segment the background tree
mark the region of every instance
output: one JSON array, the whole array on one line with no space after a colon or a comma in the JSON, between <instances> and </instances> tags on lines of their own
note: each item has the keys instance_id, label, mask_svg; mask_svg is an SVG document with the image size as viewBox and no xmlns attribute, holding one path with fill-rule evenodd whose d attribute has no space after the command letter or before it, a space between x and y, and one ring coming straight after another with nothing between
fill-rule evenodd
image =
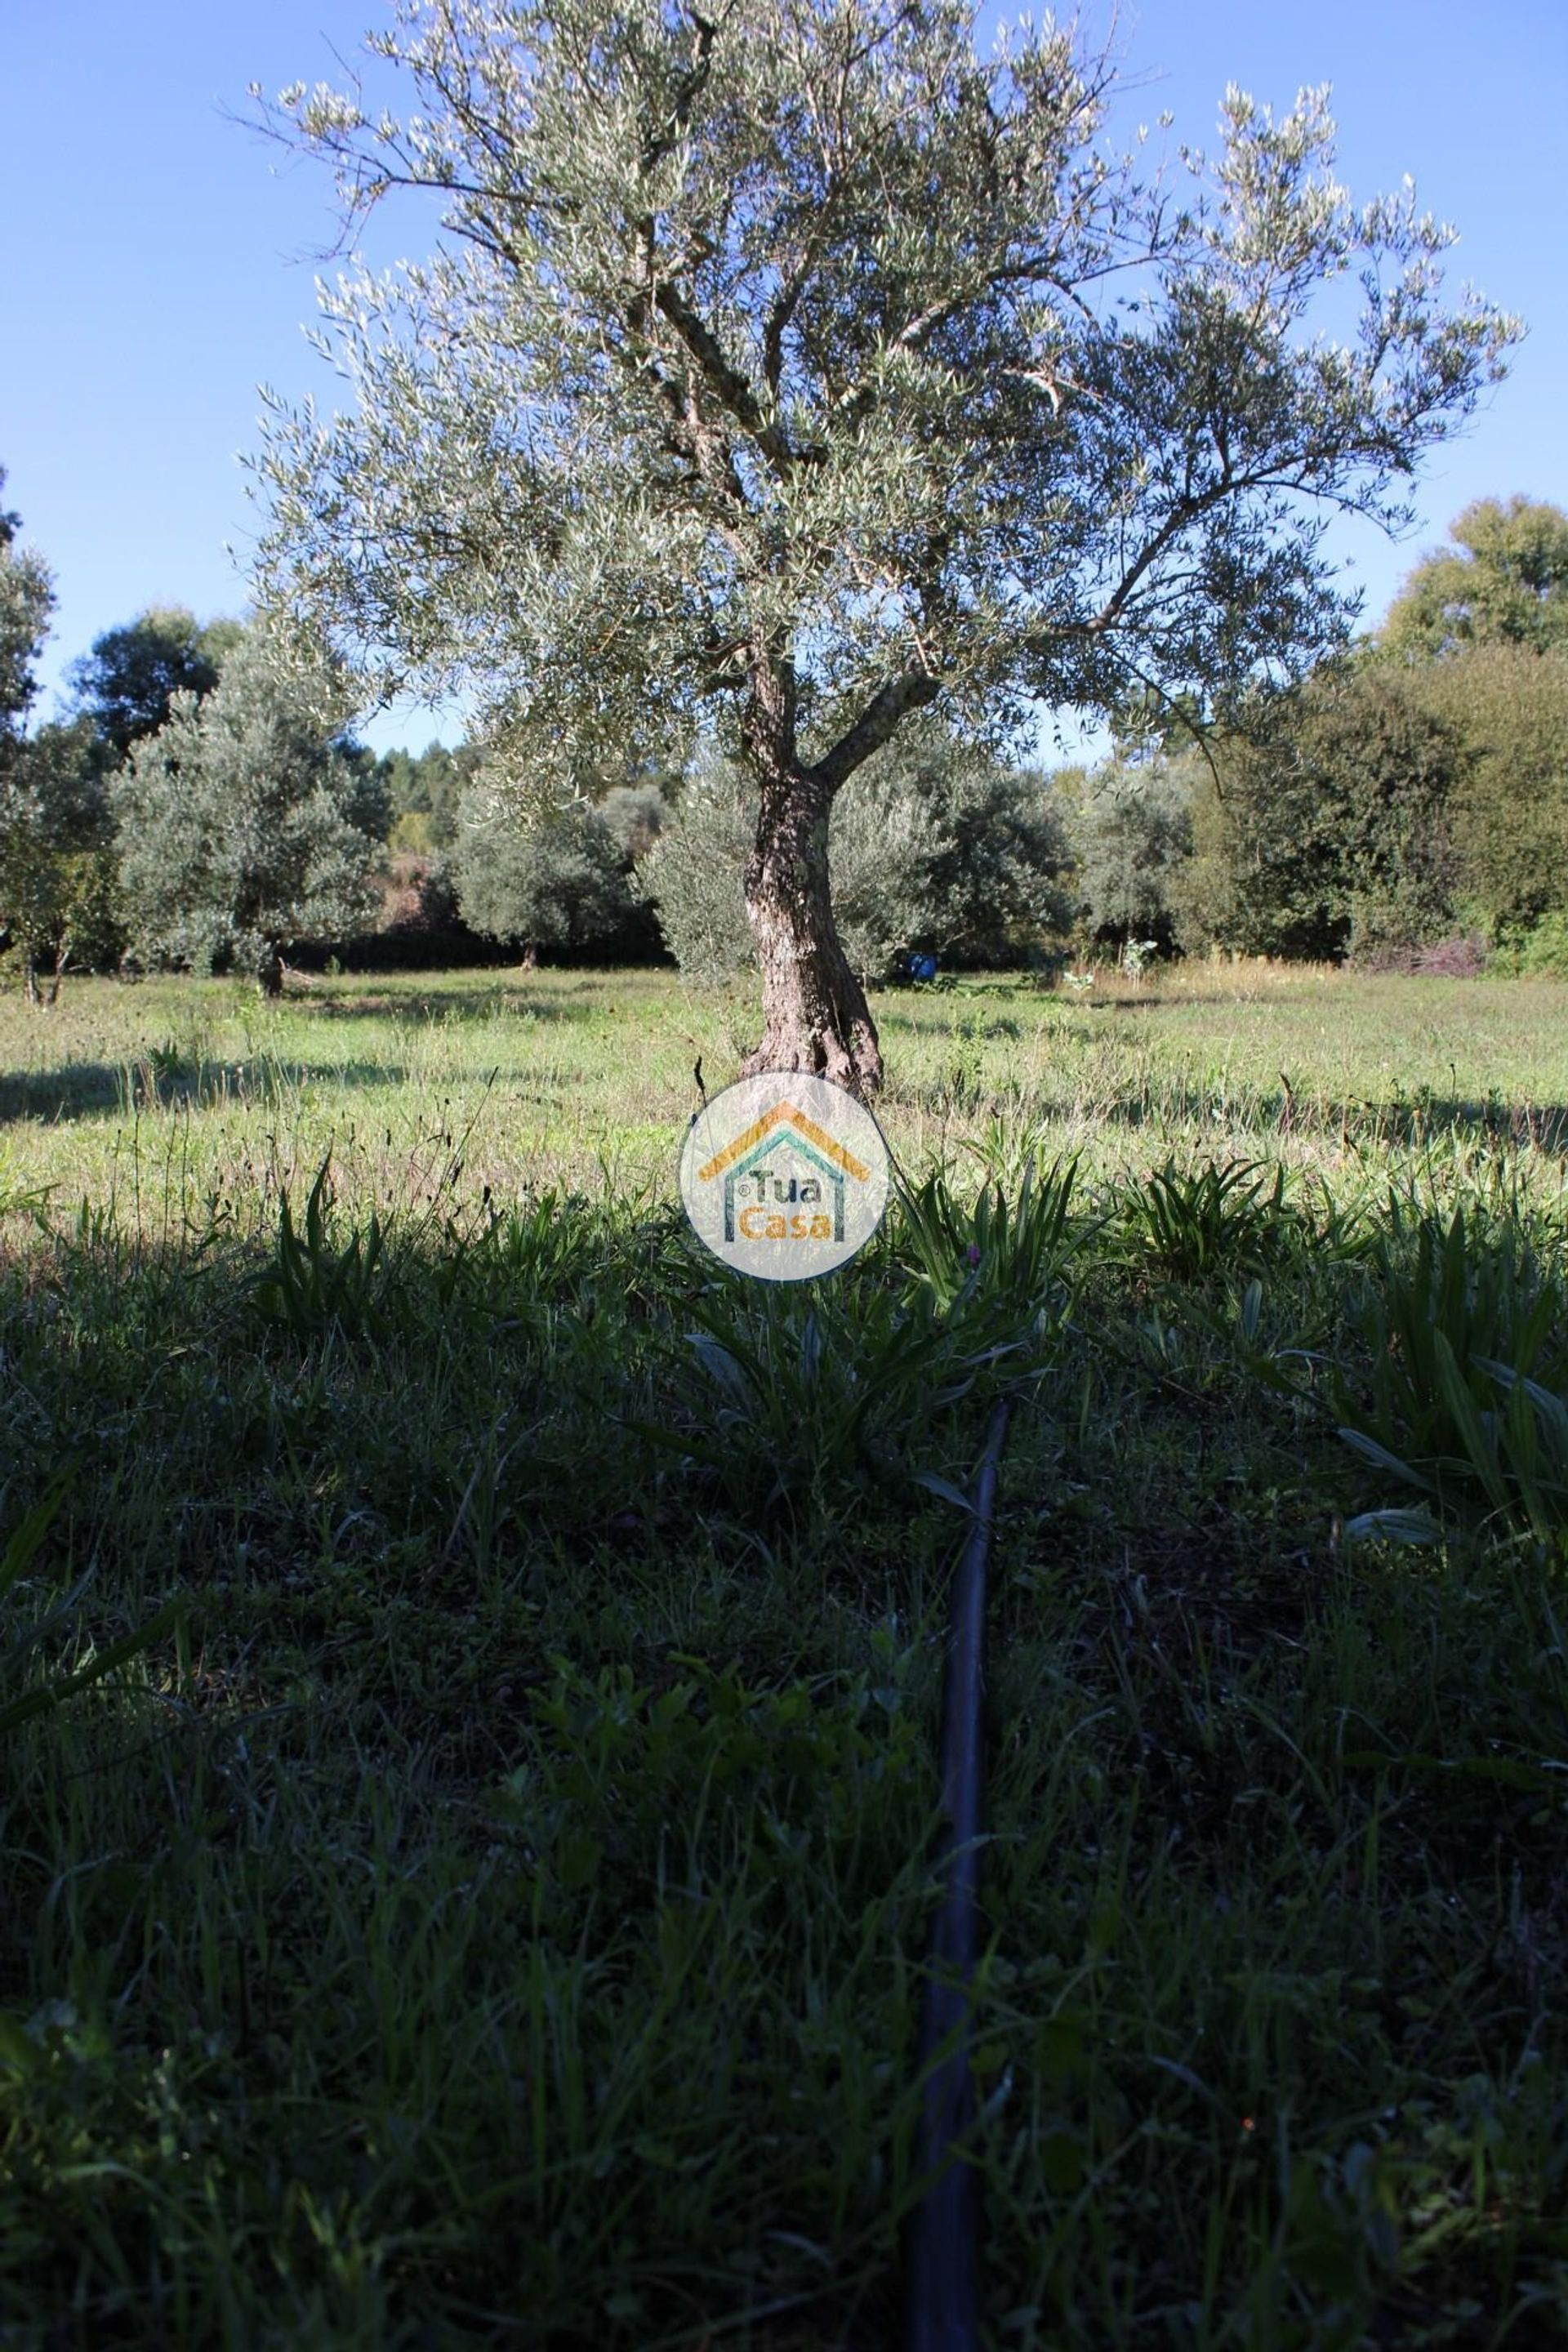
<instances>
[{"instance_id":1,"label":"background tree","mask_svg":"<svg viewBox=\"0 0 1568 2352\"><path fill-rule=\"evenodd\" d=\"M1308 765L1343 810L1342 853L1350 950L1358 955L1384 948L1434 943L1454 928L1459 874L1453 841L1452 808L1468 765L1459 732L1426 707L1404 680L1373 672L1325 677L1308 696L1303 751Z\"/></svg>"},{"instance_id":2,"label":"background tree","mask_svg":"<svg viewBox=\"0 0 1568 2352\"><path fill-rule=\"evenodd\" d=\"M1568 646L1541 653L1518 641L1479 643L1413 674L1412 690L1433 720L1464 746L1467 765L1450 810L1458 889L1468 912L1495 936L1525 932L1546 918L1568 912Z\"/></svg>"},{"instance_id":3,"label":"background tree","mask_svg":"<svg viewBox=\"0 0 1568 2352\"><path fill-rule=\"evenodd\" d=\"M868 760L834 801L829 841L836 921L851 970L864 981L884 982L913 953L925 950L962 961L1008 964L1031 958L1071 922L1071 898L1063 883L1071 859L1061 815L1044 779L964 746L928 719ZM640 866L641 884L655 898L661 931L687 977L709 982L756 965L756 939L746 917L745 874L757 827L757 787L743 767L714 758L700 763L682 790L675 818Z\"/></svg>"},{"instance_id":4,"label":"background tree","mask_svg":"<svg viewBox=\"0 0 1568 2352\"><path fill-rule=\"evenodd\" d=\"M390 813L390 842L395 850L437 856L450 850L458 838L459 797L465 786L472 780L481 756L478 746L466 744L451 749L433 740L420 755L400 751L384 756L379 767Z\"/></svg>"},{"instance_id":5,"label":"background tree","mask_svg":"<svg viewBox=\"0 0 1568 2352\"><path fill-rule=\"evenodd\" d=\"M1289 697L1268 707L1219 753L1219 793L1203 772L1192 771L1194 866L1174 890L1182 929L1194 942L1205 937L1252 952L1324 958L1433 942L1453 928L1462 886L1453 815L1470 762L1460 730L1426 703L1421 681L1396 670L1331 664Z\"/></svg>"},{"instance_id":6,"label":"background tree","mask_svg":"<svg viewBox=\"0 0 1568 2352\"><path fill-rule=\"evenodd\" d=\"M834 912L851 969L862 981L885 982L916 953L931 952L948 961L1005 966L1033 960L1071 923L1071 898L1064 884L1072 858L1060 814L1039 772L1009 764L956 739L930 715L909 722L895 740L866 761L834 801L829 835Z\"/></svg>"},{"instance_id":7,"label":"background tree","mask_svg":"<svg viewBox=\"0 0 1568 2352\"><path fill-rule=\"evenodd\" d=\"M343 417L276 408L260 470L272 501L258 571L269 604L400 686L474 677L517 783L695 733L706 710L758 795L744 892L763 975L764 1033L749 1066L805 1066L869 1090L882 1067L866 996L837 936L828 888L829 819L837 793L914 710L937 703L975 736L1022 729L1028 701L1110 709L1140 681L1210 710L1258 669L1300 673L1343 631L1346 609L1321 567L1315 500L1397 522L1403 481L1497 376L1518 325L1477 300L1439 308L1439 258L1452 236L1404 196L1357 210L1333 179L1326 93L1305 92L1280 121L1228 89L1218 159L1176 197L1104 144L1111 68L1048 20L978 58L964 0L736 0L710 14L687 0L426 0L370 45L414 84L407 121L297 84L263 119L332 163L352 220L396 185L436 191L447 240L427 264L326 294L327 334L355 399ZM1349 341L1308 334L1313 289L1359 273L1366 305Z\"/></svg>"},{"instance_id":8,"label":"background tree","mask_svg":"<svg viewBox=\"0 0 1568 2352\"><path fill-rule=\"evenodd\" d=\"M55 602L52 583L47 565L37 552L19 545L20 516L0 508L0 763L10 756L20 738L26 714L37 691L34 667L47 634ZM0 494L5 490L5 470L0 467Z\"/></svg>"},{"instance_id":9,"label":"background tree","mask_svg":"<svg viewBox=\"0 0 1568 2352\"><path fill-rule=\"evenodd\" d=\"M1473 646L1497 644L1539 652L1568 646L1568 514L1555 506L1516 496L1505 501L1487 498L1470 504L1450 528L1451 547L1428 555L1417 565L1393 603L1375 640L1379 652L1407 661L1433 660Z\"/></svg>"},{"instance_id":10,"label":"background tree","mask_svg":"<svg viewBox=\"0 0 1568 2352\"><path fill-rule=\"evenodd\" d=\"M48 725L14 746L11 758L0 760L0 921L20 959L26 992L31 1002L55 1003L64 973L71 964L99 966L115 961L121 947L113 827L108 803L102 747L89 720L83 718L70 724Z\"/></svg>"},{"instance_id":11,"label":"background tree","mask_svg":"<svg viewBox=\"0 0 1568 2352\"><path fill-rule=\"evenodd\" d=\"M672 794L679 786L667 776L657 782L654 778L610 786L597 803L598 810L629 871L638 866L658 841L671 818Z\"/></svg>"},{"instance_id":12,"label":"background tree","mask_svg":"<svg viewBox=\"0 0 1568 2352\"><path fill-rule=\"evenodd\" d=\"M1302 713L1295 699L1258 715L1252 731L1238 726L1225 746L1218 786L1211 776L1195 779L1191 801L1194 858L1175 890L1184 947L1215 944L1247 953L1336 961L1346 951L1351 929L1343 850L1347 812L1342 793L1320 775L1302 750Z\"/></svg>"},{"instance_id":13,"label":"background tree","mask_svg":"<svg viewBox=\"0 0 1568 2352\"><path fill-rule=\"evenodd\" d=\"M38 553L19 545L20 518L0 508L0 948L15 946L20 952L27 994L37 999L40 970L51 974L46 992L51 1002L73 948L108 912L103 850L106 829L100 771L84 731L52 727L27 738L25 719L37 690L35 666L47 634L55 600L48 569Z\"/></svg>"},{"instance_id":14,"label":"background tree","mask_svg":"<svg viewBox=\"0 0 1568 2352\"><path fill-rule=\"evenodd\" d=\"M631 924L637 904L631 879L635 843L656 838L660 821L642 793L618 797L612 808L584 802L539 811L523 824L505 804L498 805L481 768L459 803L459 823L451 864L461 919L476 932L519 947L525 966L535 962L539 947L576 948L610 939Z\"/></svg>"},{"instance_id":15,"label":"background tree","mask_svg":"<svg viewBox=\"0 0 1568 2352\"><path fill-rule=\"evenodd\" d=\"M110 788L121 831L121 874L132 945L144 958L206 971L227 963L251 973L269 993L282 987L282 950L300 938L342 936L368 918L375 898L371 880L382 849L377 828L384 804L373 764L356 758L342 730L347 710L341 683L286 667L263 633L253 632L227 656L218 686L203 699L180 691L164 727L138 744Z\"/></svg>"},{"instance_id":16,"label":"background tree","mask_svg":"<svg viewBox=\"0 0 1568 2352\"><path fill-rule=\"evenodd\" d=\"M1178 943L1180 881L1193 853L1191 800L1201 761L1190 751L1173 756L1159 749L1134 759L1121 746L1063 796L1074 867L1072 888L1077 921L1097 943L1121 946L1131 940L1151 940L1166 954Z\"/></svg>"},{"instance_id":17,"label":"background tree","mask_svg":"<svg viewBox=\"0 0 1568 2352\"><path fill-rule=\"evenodd\" d=\"M708 986L755 969L755 941L745 914L744 872L756 830L756 809L749 780L741 767L703 747L683 782L675 813L640 863L637 880L653 903L660 934L687 980Z\"/></svg>"},{"instance_id":18,"label":"background tree","mask_svg":"<svg viewBox=\"0 0 1568 2352\"><path fill-rule=\"evenodd\" d=\"M184 606L151 606L131 623L106 632L94 640L89 654L74 664L70 674L79 709L90 718L117 761L126 757L134 744L158 730L168 719L175 694L187 693L200 700L216 688L224 661L244 636L244 624L222 618L202 626Z\"/></svg>"}]
</instances>

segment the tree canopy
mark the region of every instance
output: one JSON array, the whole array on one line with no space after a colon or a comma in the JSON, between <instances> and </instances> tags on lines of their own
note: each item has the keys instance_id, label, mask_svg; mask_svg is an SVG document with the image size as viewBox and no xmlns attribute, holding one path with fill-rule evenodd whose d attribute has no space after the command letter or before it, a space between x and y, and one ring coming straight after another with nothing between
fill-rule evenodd
<instances>
[{"instance_id":1,"label":"tree canopy","mask_svg":"<svg viewBox=\"0 0 1568 2352\"><path fill-rule=\"evenodd\" d=\"M501 941L517 942L531 961L540 945L575 948L607 939L628 923L636 904L628 881L633 858L609 812L586 801L541 812L522 826L496 808L481 769L464 793L451 863L461 918L473 930Z\"/></svg>"},{"instance_id":2,"label":"tree canopy","mask_svg":"<svg viewBox=\"0 0 1568 2352\"><path fill-rule=\"evenodd\" d=\"M296 939L351 930L371 909L370 872L379 857L382 796L373 762L355 754L341 732L346 713L337 682L291 672L259 630L231 652L217 687L202 700L190 691L177 692L166 725L138 744L111 788L121 828L121 874L133 945L142 957L206 970L230 962L272 991L281 984L280 951Z\"/></svg>"},{"instance_id":3,"label":"tree canopy","mask_svg":"<svg viewBox=\"0 0 1568 2352\"><path fill-rule=\"evenodd\" d=\"M0 761L19 737L23 719L37 690L34 667L47 633L55 602L51 575L41 556L18 543L21 517L0 507ZM5 490L5 470L0 467L0 494Z\"/></svg>"},{"instance_id":4,"label":"tree canopy","mask_svg":"<svg viewBox=\"0 0 1568 2352\"><path fill-rule=\"evenodd\" d=\"M184 691L201 698L216 686L223 661L245 635L243 623L223 618L202 626L184 606L151 606L132 622L100 635L88 654L73 665L71 676L79 704L120 759L167 721L175 695Z\"/></svg>"},{"instance_id":5,"label":"tree canopy","mask_svg":"<svg viewBox=\"0 0 1568 2352\"><path fill-rule=\"evenodd\" d=\"M1453 235L1404 194L1358 208L1334 179L1327 91L1308 90L1280 117L1230 88L1212 162L1184 152L1167 177L1107 145L1112 67L1053 22L1007 34L982 58L964 0L732 0L726 5L424 0L368 45L412 83L412 111L372 114L353 92L294 86L266 114L278 133L331 161L351 222L395 187L430 190L442 209L432 258L324 289L325 336L354 403L330 421L277 400L259 469L271 507L258 572L267 600L388 685L478 683L496 760L562 777L711 729L760 790L745 897L763 968L765 1029L752 1066L809 1066L869 1088L881 1075L874 1024L837 940L827 885L827 814L835 793L914 709L942 700L952 724L997 740L1027 725L1031 702L1113 709L1140 686L1211 714L1259 672L1295 677L1343 634L1349 609L1319 560L1323 512L1347 509L1398 524L1410 473L1499 376L1518 324L1477 298L1441 307L1441 258ZM1363 289L1359 320L1345 340L1310 331L1314 293L1353 271Z\"/></svg>"},{"instance_id":6,"label":"tree canopy","mask_svg":"<svg viewBox=\"0 0 1568 2352\"><path fill-rule=\"evenodd\" d=\"M114 961L120 947L114 844L100 746L89 721L79 717L73 724L48 724L15 746L12 758L0 761L0 920L20 959L26 994L53 1003L70 963L100 964Z\"/></svg>"},{"instance_id":7,"label":"tree canopy","mask_svg":"<svg viewBox=\"0 0 1568 2352\"><path fill-rule=\"evenodd\" d=\"M1527 929L1549 914L1568 912L1568 644L1538 654L1517 641L1472 644L1415 676L1424 706L1465 743L1468 768L1454 800L1452 821L1467 890L1476 913L1495 930Z\"/></svg>"},{"instance_id":8,"label":"tree canopy","mask_svg":"<svg viewBox=\"0 0 1568 2352\"><path fill-rule=\"evenodd\" d=\"M1537 652L1568 647L1568 513L1553 505L1516 495L1506 501L1489 498L1472 502L1450 527L1451 547L1429 554L1415 568L1390 608L1376 640L1380 651L1411 660L1437 658L1477 645L1515 646Z\"/></svg>"}]
</instances>

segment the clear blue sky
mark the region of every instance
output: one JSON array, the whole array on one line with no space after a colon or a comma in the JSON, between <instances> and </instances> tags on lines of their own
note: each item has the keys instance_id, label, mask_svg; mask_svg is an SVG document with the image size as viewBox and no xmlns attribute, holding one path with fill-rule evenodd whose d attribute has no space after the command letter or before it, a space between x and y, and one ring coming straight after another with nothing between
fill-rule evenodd
<instances>
[{"instance_id":1,"label":"clear blue sky","mask_svg":"<svg viewBox=\"0 0 1568 2352\"><path fill-rule=\"evenodd\" d=\"M0 248L5 254L0 436L6 501L54 569L59 601L39 715L47 715L66 667L100 633L155 602L183 602L203 617L243 609L246 586L225 546L242 553L255 520L236 455L255 446L259 383L330 397L331 383L300 332L314 316L313 276L336 231L329 178L223 117L245 111L247 84L341 79L333 56L353 57L364 29L385 20L377 0L0 0ZM1451 270L1529 322L1510 375L1465 436L1447 446L1419 485L1420 528L1397 547L1366 526L1337 526L1333 545L1377 616L1416 556L1473 497L1522 492L1568 506L1568 315L1561 153L1568 58L1568 7L1548 0L1145 0L1124 7L1116 32L1128 73L1142 85L1129 101L1131 120L1174 112L1173 137L1208 143L1227 79L1282 110L1303 82L1331 81L1341 133L1339 175L1361 201L1412 173L1422 203L1462 230ZM416 199L384 212L369 257L377 264L428 251L434 215ZM460 719L415 710L382 716L366 732L378 748L460 735ZM1084 10L1090 30L1109 18L1104 5Z\"/></svg>"}]
</instances>

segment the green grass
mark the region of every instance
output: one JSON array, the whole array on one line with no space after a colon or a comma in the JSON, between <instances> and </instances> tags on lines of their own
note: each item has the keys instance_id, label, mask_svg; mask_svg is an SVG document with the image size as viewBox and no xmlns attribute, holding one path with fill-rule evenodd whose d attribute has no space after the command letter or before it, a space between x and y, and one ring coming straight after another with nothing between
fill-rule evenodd
<instances>
[{"instance_id":1,"label":"green grass","mask_svg":"<svg viewBox=\"0 0 1568 2352\"><path fill-rule=\"evenodd\" d=\"M733 1074L752 1015L657 975L557 972L327 982L268 1008L219 982L79 983L49 1013L0 1002L0 2345L226 2347L885 2347L899 2338L899 2225L918 2193L912 2064L931 1904L943 1591L992 1397L1016 1391L993 1560L985 1959L976 1997L987 2344L1009 2347L1543 2347L1568 2322L1568 987L1352 979L1243 966L1063 995L998 979L883 999L887 1129L911 1188L872 1247L831 1282L774 1293L726 1276L689 1238L672 1189L699 1053L710 1093ZM151 1642L57 1704L25 1705L152 1623Z\"/></svg>"}]
</instances>

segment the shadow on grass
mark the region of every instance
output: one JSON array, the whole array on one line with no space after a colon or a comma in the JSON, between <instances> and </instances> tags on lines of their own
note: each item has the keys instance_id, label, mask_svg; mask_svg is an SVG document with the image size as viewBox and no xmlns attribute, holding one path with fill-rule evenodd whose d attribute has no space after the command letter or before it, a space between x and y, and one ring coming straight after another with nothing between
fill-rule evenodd
<instances>
[{"instance_id":1,"label":"shadow on grass","mask_svg":"<svg viewBox=\"0 0 1568 2352\"><path fill-rule=\"evenodd\" d=\"M118 1112L123 1115L185 1108L250 1107L267 1103L293 1087L321 1082L347 1088L400 1085L410 1073L399 1063L207 1062L166 1067L149 1058L121 1064L68 1064L56 1070L0 1073L0 1124L25 1119L56 1123Z\"/></svg>"},{"instance_id":2,"label":"shadow on grass","mask_svg":"<svg viewBox=\"0 0 1568 2352\"><path fill-rule=\"evenodd\" d=\"M1032 1012L1037 1013L1041 1032L1058 1025L1045 1017L1049 1013L1074 1015L1091 1013L1175 1011L1220 1005L1234 1009L1243 1001L1232 992L1190 993L1165 997L1157 993L1122 994L1065 993L1018 990L997 1003L1023 1001L1016 1013L986 1012L979 1003L966 1017L975 1023L981 1039L998 1034L1018 1034L1021 1026L1029 1026ZM931 1018L907 1006L892 992L885 1008L879 1007L879 1017L885 1024L916 1034L952 1036L959 1034L952 1013Z\"/></svg>"},{"instance_id":3,"label":"shadow on grass","mask_svg":"<svg viewBox=\"0 0 1568 2352\"><path fill-rule=\"evenodd\" d=\"M122 1067L102 1064L79 1064L50 1071L0 1073L0 1123L29 1118L49 1121L94 1116L117 1108L123 1102L127 1074Z\"/></svg>"},{"instance_id":4,"label":"shadow on grass","mask_svg":"<svg viewBox=\"0 0 1568 2352\"><path fill-rule=\"evenodd\" d=\"M1532 1149L1568 1158L1568 1103L1526 1103L1436 1097L1356 1102L1244 1088L1222 1096L1215 1087L1153 1084L1145 1091L1093 1101L1094 1118L1117 1127L1163 1129L1176 1122L1202 1126L1215 1119L1226 1130L1248 1129L1278 1136L1314 1135L1419 1149L1441 1139L1488 1142L1495 1148ZM928 1081L897 1094L899 1101L936 1114L1009 1107L1005 1085L963 1076ZM1026 1107L1038 1115L1067 1114L1075 1105L1041 1093Z\"/></svg>"},{"instance_id":5,"label":"shadow on grass","mask_svg":"<svg viewBox=\"0 0 1568 2352\"><path fill-rule=\"evenodd\" d=\"M564 1003L552 996L537 996L513 987L499 985L489 989L468 989L425 995L384 992L352 996L319 995L313 991L289 991L285 1000L290 1011L307 1011L326 1020L382 1019L405 1025L435 1021L447 1014L465 1022L501 1014L546 1022L578 1022L592 1016L592 1005Z\"/></svg>"},{"instance_id":6,"label":"shadow on grass","mask_svg":"<svg viewBox=\"0 0 1568 2352\"><path fill-rule=\"evenodd\" d=\"M1306 1132L1419 1148L1439 1139L1486 1139L1496 1145L1568 1154L1568 1104L1507 1104L1498 1099L1481 1100L1426 1097L1379 1102L1331 1100L1271 1092L1252 1095L1243 1091L1218 1104L1214 1088L1172 1087L1152 1088L1146 1096L1127 1096L1103 1106L1104 1117L1128 1126L1163 1125L1174 1118L1200 1121L1218 1111L1227 1121L1274 1129L1281 1137Z\"/></svg>"}]
</instances>

